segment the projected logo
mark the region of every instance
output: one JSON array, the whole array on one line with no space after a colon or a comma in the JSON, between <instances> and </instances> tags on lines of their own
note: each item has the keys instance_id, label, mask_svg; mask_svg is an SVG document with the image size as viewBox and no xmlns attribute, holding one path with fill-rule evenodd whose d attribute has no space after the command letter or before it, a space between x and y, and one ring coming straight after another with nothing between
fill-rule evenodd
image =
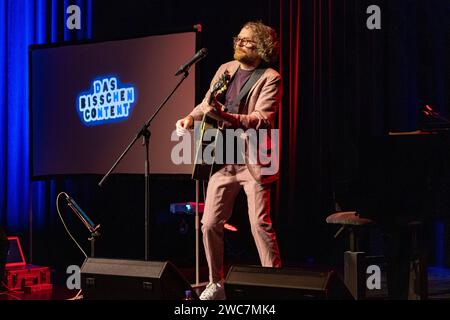
<instances>
[{"instance_id":1,"label":"projected logo","mask_svg":"<svg viewBox=\"0 0 450 320\"><path fill-rule=\"evenodd\" d=\"M81 120L87 126L94 126L109 123L119 122L127 120L130 116L134 105L136 101L136 90L134 86L127 84L121 84L117 76L110 76L108 77L102 77L95 79L92 83L92 87L90 91L80 93L77 98L77 110Z\"/></svg>"}]
</instances>

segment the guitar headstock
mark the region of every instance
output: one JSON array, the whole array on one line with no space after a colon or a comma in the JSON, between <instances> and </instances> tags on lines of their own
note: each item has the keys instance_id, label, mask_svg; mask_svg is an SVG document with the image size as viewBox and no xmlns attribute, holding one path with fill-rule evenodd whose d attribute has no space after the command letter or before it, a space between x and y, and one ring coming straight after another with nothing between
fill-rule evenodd
<instances>
[{"instance_id":1,"label":"guitar headstock","mask_svg":"<svg viewBox=\"0 0 450 320\"><path fill-rule=\"evenodd\" d=\"M211 95L216 97L216 98L221 95L227 90L231 77L228 71L229 70L225 70L224 74L222 74L222 75L217 82L216 82L211 91Z\"/></svg>"}]
</instances>

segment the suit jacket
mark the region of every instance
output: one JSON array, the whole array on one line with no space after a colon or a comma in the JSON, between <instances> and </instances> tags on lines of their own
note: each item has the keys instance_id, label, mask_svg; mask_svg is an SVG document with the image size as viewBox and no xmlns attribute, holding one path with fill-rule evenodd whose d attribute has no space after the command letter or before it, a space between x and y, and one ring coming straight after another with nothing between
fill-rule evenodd
<instances>
[{"instance_id":1,"label":"suit jacket","mask_svg":"<svg viewBox=\"0 0 450 320\"><path fill-rule=\"evenodd\" d=\"M246 154L246 164L250 172L257 182L262 183L270 183L278 178L279 153L278 146L279 145L278 136L272 137L270 129L274 129L276 116L281 103L281 97L282 93L281 84L281 77L279 73L271 68L267 68L263 74L252 87L246 97L241 103L240 109L247 112L244 114L231 114L232 117L236 119L239 127L245 131L248 129L254 129L257 131L261 129L267 129L267 139L260 139L258 147L259 152L269 156L271 161L258 161L258 163L248 160L248 154ZM240 63L237 61L231 61L220 66L211 82L210 89L212 89L214 85L224 73L227 69L232 78L239 68ZM197 121L201 121L203 117L203 107L208 105L208 101L210 100L211 90L208 90L202 102L194 108L190 115ZM276 169L272 167L276 165Z\"/></svg>"}]
</instances>

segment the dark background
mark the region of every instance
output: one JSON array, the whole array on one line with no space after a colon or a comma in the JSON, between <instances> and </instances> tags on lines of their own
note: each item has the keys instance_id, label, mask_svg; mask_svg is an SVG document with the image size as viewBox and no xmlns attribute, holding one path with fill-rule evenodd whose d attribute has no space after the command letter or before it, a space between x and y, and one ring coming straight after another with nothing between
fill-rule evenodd
<instances>
[{"instance_id":1,"label":"dark background","mask_svg":"<svg viewBox=\"0 0 450 320\"><path fill-rule=\"evenodd\" d=\"M421 108L428 103L444 116L449 113L448 74L448 26L449 6L447 1L366 0L318 1L228 1L224 3L209 1L144 1L131 0L121 2L95 1L93 11L93 40L104 40L139 36L176 29L200 23L203 28L200 46L208 47L209 55L198 65L200 97L205 91L219 64L232 59L232 39L246 21L259 19L280 31L282 48L279 67L283 77L283 104L278 126L282 129L281 180L274 187L273 218L280 242L280 247L285 266L312 263L333 265L339 262L342 239L332 239L336 228L325 223L325 218L339 206L344 210L355 209L359 163L359 143L363 137L384 135L389 131L411 131L421 128ZM83 257L66 235L55 213L55 195L64 190L72 195L96 223L102 223L103 233L97 244L97 256L142 259L144 249L143 176L114 176L101 191L96 185L101 177L87 176L71 178L59 178L44 182L46 190L42 200L47 206L47 215L42 227L34 231L34 262L62 268L70 264L81 264ZM151 176L151 259L171 259L176 265L193 267L195 262L193 216L173 216L169 211L170 202L195 201L195 183L185 176ZM236 233L226 232L226 260L230 263L259 263L249 228L245 208L245 197L241 196L231 222L240 230ZM434 227L436 222L448 232L446 196L444 191L429 213L434 217L429 226L429 244L432 264L436 245ZM382 9L382 30L366 29L366 7L377 3ZM84 247L88 250L87 233L70 213L67 218ZM446 265L450 262L446 254Z\"/></svg>"}]
</instances>

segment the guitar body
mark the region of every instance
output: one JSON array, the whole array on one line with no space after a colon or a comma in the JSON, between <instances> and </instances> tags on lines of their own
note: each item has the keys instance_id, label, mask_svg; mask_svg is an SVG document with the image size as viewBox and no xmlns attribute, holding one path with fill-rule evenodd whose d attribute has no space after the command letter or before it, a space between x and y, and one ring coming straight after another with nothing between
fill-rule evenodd
<instances>
[{"instance_id":1,"label":"guitar body","mask_svg":"<svg viewBox=\"0 0 450 320\"><path fill-rule=\"evenodd\" d=\"M221 165L217 164L215 154L216 150L217 136L221 130L218 127L218 121L204 114L200 128L200 132L198 140L196 142L196 151L192 175L192 179L206 181L218 170L220 169ZM208 136L208 141L205 141L205 135L208 130ZM211 140L209 140L211 136L215 137Z\"/></svg>"},{"instance_id":2,"label":"guitar body","mask_svg":"<svg viewBox=\"0 0 450 320\"><path fill-rule=\"evenodd\" d=\"M205 114L203 117L200 128L200 133L197 140L195 142L196 149L192 175L192 179L206 181L217 171L224 165L222 164L216 164L216 150L217 136L221 133L219 126L220 121L218 117L214 118ZM218 101L225 93L228 87L230 80L230 76L227 70L214 86L211 93L209 105L219 104ZM205 136L206 132L208 138L205 142Z\"/></svg>"}]
</instances>

